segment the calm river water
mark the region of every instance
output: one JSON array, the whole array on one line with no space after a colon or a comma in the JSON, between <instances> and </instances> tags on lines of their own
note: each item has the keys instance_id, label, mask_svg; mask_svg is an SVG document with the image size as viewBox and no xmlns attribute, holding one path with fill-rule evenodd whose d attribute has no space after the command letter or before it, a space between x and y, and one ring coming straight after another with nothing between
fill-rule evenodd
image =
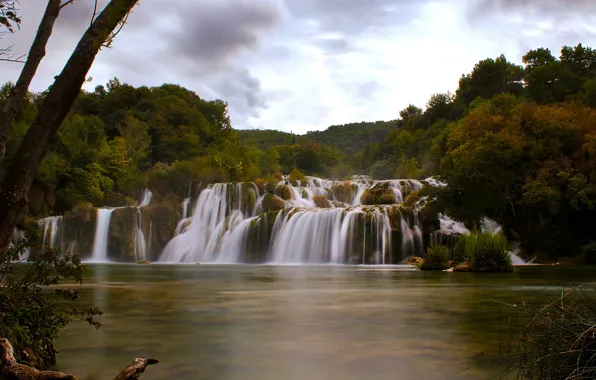
<instances>
[{"instance_id":1,"label":"calm river water","mask_svg":"<svg viewBox=\"0 0 596 380\"><path fill-rule=\"evenodd\" d=\"M510 340L510 318L515 309L510 304L516 302L534 302L554 294L570 282L594 285L596 273L592 268L536 267L518 268L512 274L481 274L413 271L403 267L323 266L229 266L119 265L89 265L89 275L81 289L81 302L99 306L105 313L99 320L104 324L98 331L80 321L72 323L58 343L58 370L76 374L79 379L111 379L136 357L155 357L160 363L147 369L142 379L276 380L437 379L491 379L502 369L502 360L498 355L499 343Z\"/></svg>"}]
</instances>

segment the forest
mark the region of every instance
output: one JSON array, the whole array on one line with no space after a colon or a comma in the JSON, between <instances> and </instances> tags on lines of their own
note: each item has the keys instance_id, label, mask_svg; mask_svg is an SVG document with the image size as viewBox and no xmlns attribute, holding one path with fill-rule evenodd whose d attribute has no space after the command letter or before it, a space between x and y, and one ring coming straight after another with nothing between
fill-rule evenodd
<instances>
[{"instance_id":1,"label":"forest","mask_svg":"<svg viewBox=\"0 0 596 380\"><path fill-rule=\"evenodd\" d=\"M81 91L43 159L29 195L29 214L37 217L60 214L88 201L95 206L120 206L135 203L144 188L150 188L163 198L185 195L190 182L203 183L266 180L292 171L335 179L343 179L355 174L369 174L375 179L438 177L449 186L432 190L433 205L458 219L471 223L485 215L502 224L509 235L520 241L527 252L558 256L561 252L593 261L596 257L596 242L591 240L596 212L596 50L580 45L562 47L558 57L545 47L529 51L523 57L523 66L510 62L503 55L478 62L470 73L461 76L455 93L437 93L431 96L424 109L411 104L396 114L396 120L345 124L301 135L272 130L235 130L231 124L225 100L204 100L194 92L174 84L136 88L115 78L91 92ZM17 115L8 138L6 157L0 170L2 178L46 93L28 93ZM5 100L14 84L6 82L0 91L0 101Z\"/></svg>"}]
</instances>

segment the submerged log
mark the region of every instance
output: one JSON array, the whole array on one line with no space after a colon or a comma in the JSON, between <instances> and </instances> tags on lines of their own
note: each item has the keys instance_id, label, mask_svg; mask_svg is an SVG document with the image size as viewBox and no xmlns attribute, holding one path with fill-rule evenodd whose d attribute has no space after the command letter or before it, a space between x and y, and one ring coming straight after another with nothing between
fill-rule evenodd
<instances>
[{"instance_id":1,"label":"submerged log","mask_svg":"<svg viewBox=\"0 0 596 380\"><path fill-rule=\"evenodd\" d=\"M76 380L76 376L71 374L67 374L51 371L40 371L35 368L17 363L14 357L14 351L12 346L8 340L4 338L0 338L0 380ZM159 360L142 358L136 358L133 362L118 375L114 380L137 380L144 371L148 365L156 364Z\"/></svg>"}]
</instances>

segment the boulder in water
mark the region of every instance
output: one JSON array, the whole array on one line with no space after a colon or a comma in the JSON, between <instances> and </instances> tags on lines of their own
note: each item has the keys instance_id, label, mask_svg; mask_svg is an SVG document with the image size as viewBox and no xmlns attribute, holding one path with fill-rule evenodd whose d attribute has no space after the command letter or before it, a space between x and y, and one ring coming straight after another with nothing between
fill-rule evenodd
<instances>
[{"instance_id":1,"label":"boulder in water","mask_svg":"<svg viewBox=\"0 0 596 380\"><path fill-rule=\"evenodd\" d=\"M421 257L415 256L411 256L407 258L406 258L404 262L402 263L409 265L414 265L419 266L422 264L423 260Z\"/></svg>"},{"instance_id":2,"label":"boulder in water","mask_svg":"<svg viewBox=\"0 0 596 380\"><path fill-rule=\"evenodd\" d=\"M331 206L329 201L323 196L315 195L317 196L313 196L313 199L312 199L316 206L320 208L328 208Z\"/></svg>"},{"instance_id":3,"label":"boulder in water","mask_svg":"<svg viewBox=\"0 0 596 380\"><path fill-rule=\"evenodd\" d=\"M398 203L394 193L392 189L386 184L381 183L374 186L366 190L361 197L361 203L365 205L393 204Z\"/></svg>"},{"instance_id":4,"label":"boulder in water","mask_svg":"<svg viewBox=\"0 0 596 380\"><path fill-rule=\"evenodd\" d=\"M262 203L263 208L267 211L277 211L285 208L285 205L284 201L280 198L272 194L267 193L263 198Z\"/></svg>"}]
</instances>

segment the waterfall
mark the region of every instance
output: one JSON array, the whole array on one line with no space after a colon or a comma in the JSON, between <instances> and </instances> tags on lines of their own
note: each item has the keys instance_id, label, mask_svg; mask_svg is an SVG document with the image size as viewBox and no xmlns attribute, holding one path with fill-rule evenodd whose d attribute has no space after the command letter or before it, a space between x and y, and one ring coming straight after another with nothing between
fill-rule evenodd
<instances>
[{"instance_id":1,"label":"waterfall","mask_svg":"<svg viewBox=\"0 0 596 380\"><path fill-rule=\"evenodd\" d=\"M250 200L256 201L258 190L254 184L221 184L211 185L200 193L195 205L190 224L184 232L176 236L167 244L162 253L160 261L165 262L215 262L223 251L233 249L225 242L233 236L236 240L239 233L233 234L234 230L238 228L247 228L246 223L240 223L249 217L253 217L254 207ZM241 254L238 252L227 252L223 257L230 257ZM248 194L245 200L244 193Z\"/></svg>"},{"instance_id":2,"label":"waterfall","mask_svg":"<svg viewBox=\"0 0 596 380\"><path fill-rule=\"evenodd\" d=\"M53 216L38 220L38 225L42 236L41 243L41 254L45 253L46 246L51 249L59 248L57 246L58 232L60 228L63 217L61 216Z\"/></svg>"},{"instance_id":3,"label":"waterfall","mask_svg":"<svg viewBox=\"0 0 596 380\"><path fill-rule=\"evenodd\" d=\"M134 242L135 262L142 260L147 260L147 248L145 239L144 234L142 228L142 215L140 207L138 206L136 216L136 225L134 231Z\"/></svg>"},{"instance_id":4,"label":"waterfall","mask_svg":"<svg viewBox=\"0 0 596 380\"><path fill-rule=\"evenodd\" d=\"M100 263L108 261L108 243L110 220L114 209L97 209L96 228L91 261Z\"/></svg>"},{"instance_id":5,"label":"waterfall","mask_svg":"<svg viewBox=\"0 0 596 380\"><path fill-rule=\"evenodd\" d=\"M153 194L152 193L149 189L145 189L143 193L142 197L138 207L144 207L150 204L151 199Z\"/></svg>"},{"instance_id":6,"label":"waterfall","mask_svg":"<svg viewBox=\"0 0 596 380\"><path fill-rule=\"evenodd\" d=\"M21 244L25 238L25 231L23 231L17 228L14 228L13 231L9 245L10 248L15 248L19 247L19 244ZM27 247L17 260L14 261L26 262L28 259L31 251L31 247Z\"/></svg>"},{"instance_id":7,"label":"waterfall","mask_svg":"<svg viewBox=\"0 0 596 380\"><path fill-rule=\"evenodd\" d=\"M291 181L286 176L276 183L270 183L260 189L253 183L222 183L210 185L199 193L192 213L188 213L189 197L181 203L182 213L174 232L174 237L168 242L158 261L169 263L215 263L268 262L277 264L322 263L388 264L395 261L396 256L392 242L393 231L390 214L401 214L398 205L361 206L361 198L365 191L377 185L394 193L399 204L408 194L421 188L424 184L415 180L398 180L376 181L364 176L356 176L344 181L332 181L306 175L303 181ZM411 227L404 219L405 227L402 231L407 252L415 252L422 249L422 231L416 214ZM267 192L277 197L276 204L282 203L284 207L281 211L265 213L263 202ZM247 253L248 249L256 252Z\"/></svg>"}]
</instances>

